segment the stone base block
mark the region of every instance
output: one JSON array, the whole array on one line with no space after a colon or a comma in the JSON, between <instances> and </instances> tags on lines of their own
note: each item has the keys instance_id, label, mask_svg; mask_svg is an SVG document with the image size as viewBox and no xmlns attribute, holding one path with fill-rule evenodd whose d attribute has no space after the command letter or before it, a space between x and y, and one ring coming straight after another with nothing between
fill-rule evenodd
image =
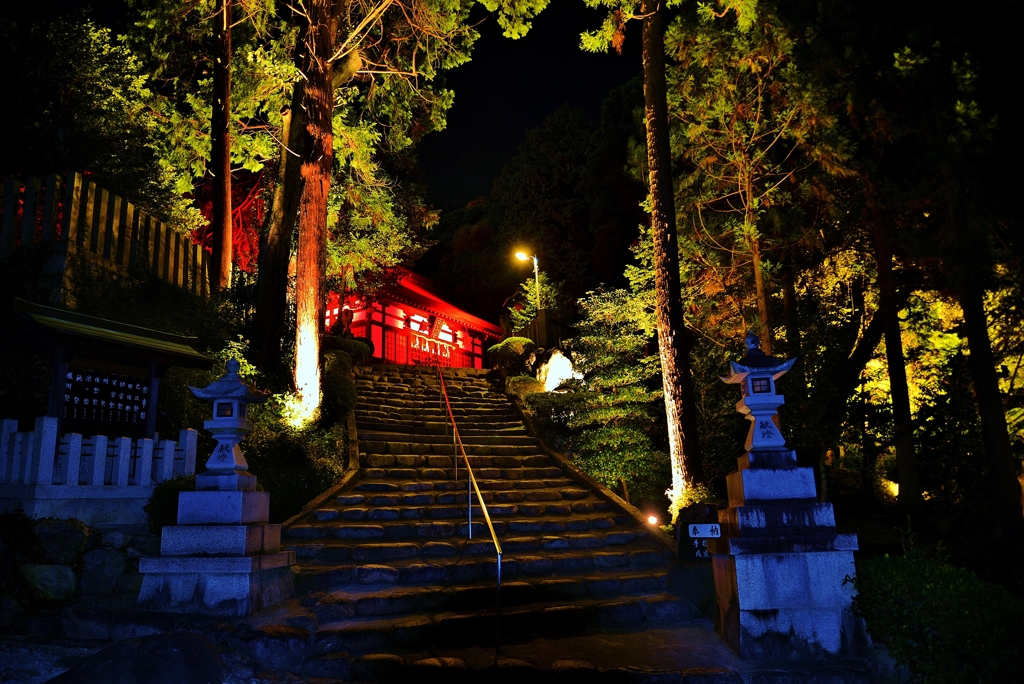
<instances>
[{"instance_id":1,"label":"stone base block","mask_svg":"<svg viewBox=\"0 0 1024 684\"><path fill-rule=\"evenodd\" d=\"M144 509L156 486L74 485L40 485L0 484L0 513L9 511L22 510L29 517L68 519L74 518L93 526L136 525L144 524L147 520Z\"/></svg>"},{"instance_id":2,"label":"stone base block","mask_svg":"<svg viewBox=\"0 0 1024 684\"><path fill-rule=\"evenodd\" d=\"M292 551L243 558L152 558L140 559L140 569L145 575L137 604L138 608L145 610L227 616L247 616L290 597L294 591L292 575L289 564L295 562Z\"/></svg>"},{"instance_id":3,"label":"stone base block","mask_svg":"<svg viewBox=\"0 0 1024 684\"><path fill-rule=\"evenodd\" d=\"M251 492L235 490L236 491L187 491L179 493L179 500L177 525L226 524L239 524L267 522L269 518L269 492Z\"/></svg>"},{"instance_id":4,"label":"stone base block","mask_svg":"<svg viewBox=\"0 0 1024 684\"><path fill-rule=\"evenodd\" d=\"M784 468L776 469L763 468L759 469L743 469L727 475L727 488L730 508L764 502L799 501L815 502L817 498L813 470L809 468Z\"/></svg>"},{"instance_id":5,"label":"stone base block","mask_svg":"<svg viewBox=\"0 0 1024 684\"><path fill-rule=\"evenodd\" d=\"M225 555L230 556L243 556L277 551L280 547L281 525L256 523L249 525L191 525L168 526L163 528L161 542L161 556Z\"/></svg>"},{"instance_id":6,"label":"stone base block","mask_svg":"<svg viewBox=\"0 0 1024 684\"><path fill-rule=\"evenodd\" d=\"M852 551L830 551L817 553L792 553L727 555L713 553L717 610L715 619L717 632L742 659L759 659L820 658L848 653L858 624L849 612L854 588L844 580L855 573Z\"/></svg>"}]
</instances>

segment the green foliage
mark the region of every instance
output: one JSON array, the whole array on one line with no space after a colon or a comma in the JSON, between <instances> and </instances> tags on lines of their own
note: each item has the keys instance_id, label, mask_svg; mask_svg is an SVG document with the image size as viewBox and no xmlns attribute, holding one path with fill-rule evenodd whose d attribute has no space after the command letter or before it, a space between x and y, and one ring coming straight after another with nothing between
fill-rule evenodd
<instances>
[{"instance_id":1,"label":"green foliage","mask_svg":"<svg viewBox=\"0 0 1024 684\"><path fill-rule=\"evenodd\" d=\"M520 284L507 310L511 329L515 331L520 330L534 320L537 315L537 283L535 278L531 277ZM562 297L560 283L552 283L544 271L539 272L541 306L550 314L560 319L569 319L570 311Z\"/></svg>"},{"instance_id":2,"label":"green foliage","mask_svg":"<svg viewBox=\"0 0 1024 684\"><path fill-rule=\"evenodd\" d=\"M505 383L505 389L506 393L523 400L529 395L540 393L545 391L545 387L540 381L533 377L528 375L507 376Z\"/></svg>"},{"instance_id":3,"label":"green foliage","mask_svg":"<svg viewBox=\"0 0 1024 684\"><path fill-rule=\"evenodd\" d=\"M536 348L536 344L528 338L518 337L508 337L487 350L487 358L494 367L499 369L505 374L517 373L526 370L525 363L528 357Z\"/></svg>"},{"instance_id":4,"label":"green foliage","mask_svg":"<svg viewBox=\"0 0 1024 684\"><path fill-rule=\"evenodd\" d=\"M11 132L0 160L0 176L87 171L100 187L130 198L134 204L175 225L189 225L196 217L188 208L188 201L175 193L173 179L159 165L159 145L154 133L159 121L144 105L152 94L144 66L127 44L91 20L86 12L73 12L63 16L34 12L6 3L0 13L0 61L7 76L7 98L0 117L2 129Z\"/></svg>"},{"instance_id":5,"label":"green foliage","mask_svg":"<svg viewBox=\"0 0 1024 684\"><path fill-rule=\"evenodd\" d=\"M355 383L351 376L352 366L352 360L349 354L341 350L327 351L324 355L324 364L321 383L322 397L320 410L322 422L327 425L343 422L346 418L349 411L354 408L357 400L357 393Z\"/></svg>"},{"instance_id":6,"label":"green foliage","mask_svg":"<svg viewBox=\"0 0 1024 684\"><path fill-rule=\"evenodd\" d=\"M173 477L157 484L148 502L144 507L151 531L158 535L163 527L177 524L178 501L180 492L195 491L195 475Z\"/></svg>"},{"instance_id":7,"label":"green foliage","mask_svg":"<svg viewBox=\"0 0 1024 684\"><path fill-rule=\"evenodd\" d=\"M864 558L858 561L854 609L866 622L871 638L884 643L892 657L928 682L1004 682L1013 680L1024 666L1024 649L1018 637L1024 625L1024 604L1000 586L982 580L969 571L948 565L941 559L933 558L909 548L905 555Z\"/></svg>"}]
</instances>

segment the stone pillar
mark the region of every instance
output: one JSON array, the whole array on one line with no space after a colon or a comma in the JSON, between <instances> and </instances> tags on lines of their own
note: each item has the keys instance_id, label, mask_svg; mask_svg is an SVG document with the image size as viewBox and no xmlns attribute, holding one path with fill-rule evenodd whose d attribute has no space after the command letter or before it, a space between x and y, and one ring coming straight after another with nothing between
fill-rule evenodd
<instances>
[{"instance_id":1,"label":"stone pillar","mask_svg":"<svg viewBox=\"0 0 1024 684\"><path fill-rule=\"evenodd\" d=\"M723 381L741 385L743 397L736 408L752 422L745 447L748 451L738 459L739 470L727 476L729 508L718 511L723 537L709 541L714 573L717 608L715 623L717 633L744 660L815 658L848 655L863 638L862 627L850 610L853 588L845 579L855 574L853 551L858 550L856 535L836 533L832 504L817 502L812 468L798 468L795 452L787 448L777 425L776 409L785 399L776 393L774 381L790 369L795 359L784 361L764 355L755 335L747 334L747 355L738 363L732 363L732 374Z\"/></svg>"},{"instance_id":2,"label":"stone pillar","mask_svg":"<svg viewBox=\"0 0 1024 684\"><path fill-rule=\"evenodd\" d=\"M253 428L247 419L247 404L267 400L244 384L238 376L239 364L233 359L227 363L228 374L206 388L192 390L196 397L214 402L214 416L203 425L218 441L203 473L196 476L196 491L179 493L177 525L163 528L160 557L140 559L140 571L145 574L138 601L139 608L150 610L231 616L247 616L287 598L293 594L293 581L290 567L295 561L294 552L280 549L281 525L269 524L269 493L256 491L256 477L250 474L238 443Z\"/></svg>"}]
</instances>

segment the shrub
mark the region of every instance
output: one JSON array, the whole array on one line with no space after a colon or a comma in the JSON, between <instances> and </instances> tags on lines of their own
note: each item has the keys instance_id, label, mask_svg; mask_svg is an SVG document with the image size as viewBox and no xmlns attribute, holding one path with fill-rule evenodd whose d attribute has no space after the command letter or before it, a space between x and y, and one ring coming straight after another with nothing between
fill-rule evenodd
<instances>
[{"instance_id":1,"label":"shrub","mask_svg":"<svg viewBox=\"0 0 1024 684\"><path fill-rule=\"evenodd\" d=\"M526 370L525 363L526 359L536 348L536 344L528 338L518 337L509 337L488 349L488 358L495 367L501 370L504 375L519 373Z\"/></svg>"},{"instance_id":2,"label":"shrub","mask_svg":"<svg viewBox=\"0 0 1024 684\"><path fill-rule=\"evenodd\" d=\"M322 395L320 414L322 423L327 426L344 420L348 412L355 407L357 399L356 387L351 375L353 360L348 353L339 350L325 352L324 370L321 383ZM365 346L357 342L355 344L365 350Z\"/></svg>"},{"instance_id":3,"label":"shrub","mask_svg":"<svg viewBox=\"0 0 1024 684\"><path fill-rule=\"evenodd\" d=\"M871 638L884 643L895 660L929 682L1011 682L1024 669L1024 646L1019 638L1024 624L1024 604L1000 586L982 580L968 570L952 566L909 548L905 555L862 559L858 562L854 611L865 619Z\"/></svg>"},{"instance_id":4,"label":"shrub","mask_svg":"<svg viewBox=\"0 0 1024 684\"><path fill-rule=\"evenodd\" d=\"M178 476L162 481L155 487L154 491L144 509L148 519L151 531L159 536L162 527L177 524L178 494L184 491L193 491L195 487L195 475L189 476Z\"/></svg>"},{"instance_id":5,"label":"shrub","mask_svg":"<svg viewBox=\"0 0 1024 684\"><path fill-rule=\"evenodd\" d=\"M339 351L343 352L349 356L353 365L359 365L365 362L372 354L372 344L369 340L365 339L346 338L334 335L324 337L323 348L324 352Z\"/></svg>"},{"instance_id":6,"label":"shrub","mask_svg":"<svg viewBox=\"0 0 1024 684\"><path fill-rule=\"evenodd\" d=\"M522 400L528 395L546 391L545 390L544 384L532 376L526 375L519 375L506 378L506 393L513 395Z\"/></svg>"}]
</instances>

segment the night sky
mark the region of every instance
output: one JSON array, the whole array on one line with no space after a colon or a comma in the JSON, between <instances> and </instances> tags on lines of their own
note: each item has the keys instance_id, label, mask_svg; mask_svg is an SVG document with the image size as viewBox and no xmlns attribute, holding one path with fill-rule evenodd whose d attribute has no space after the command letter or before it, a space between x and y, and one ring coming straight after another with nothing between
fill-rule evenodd
<instances>
[{"instance_id":1,"label":"night sky","mask_svg":"<svg viewBox=\"0 0 1024 684\"><path fill-rule=\"evenodd\" d=\"M459 206L490 191L492 182L513 155L529 129L537 126L564 103L582 109L597 123L602 102L609 92L642 72L639 24L630 27L623 55L584 53L579 47L579 33L599 27L605 12L587 9L581 1L555 2L540 14L527 36L516 41L503 37L495 18L481 11L481 36L474 49L472 61L448 73L446 85L455 92L455 102L448 114L448 129L428 135L421 144L419 157L432 202L439 207Z\"/></svg>"}]
</instances>

